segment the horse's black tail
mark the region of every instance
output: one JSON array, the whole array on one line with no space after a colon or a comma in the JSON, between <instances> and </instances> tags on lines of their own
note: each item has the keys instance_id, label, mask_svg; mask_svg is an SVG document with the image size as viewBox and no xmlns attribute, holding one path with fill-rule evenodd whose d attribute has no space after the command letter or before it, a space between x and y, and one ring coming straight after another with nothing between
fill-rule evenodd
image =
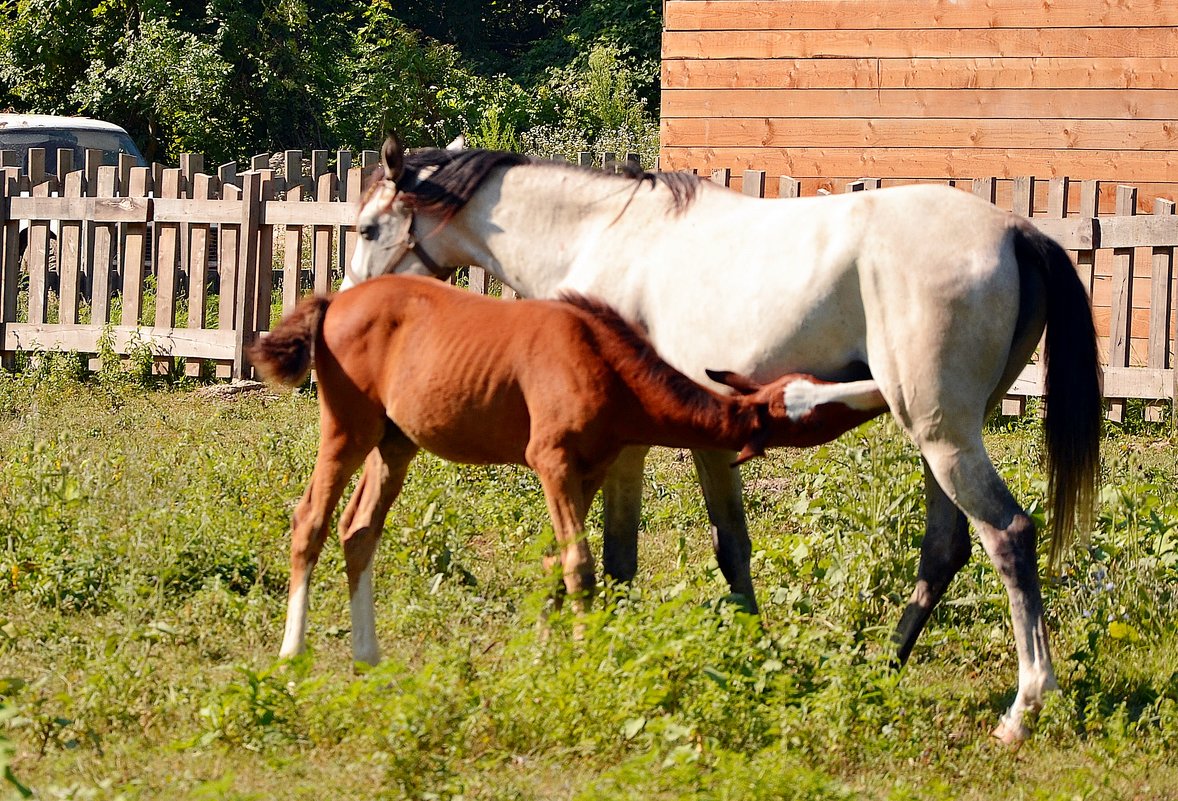
<instances>
[{"instance_id":1,"label":"horse's black tail","mask_svg":"<svg viewBox=\"0 0 1178 801\"><path fill-rule=\"evenodd\" d=\"M1016 229L1015 248L1020 264L1041 263L1046 289L1046 332L1043 358L1046 401L1045 437L1047 454L1048 492L1052 509L1050 563L1054 569L1060 565L1077 525L1086 533L1091 530L1099 465L1099 446L1103 416L1101 376L1094 325L1088 295L1069 256L1058 243L1028 223Z\"/></svg>"},{"instance_id":2,"label":"horse's black tail","mask_svg":"<svg viewBox=\"0 0 1178 801\"><path fill-rule=\"evenodd\" d=\"M316 296L304 300L271 331L256 341L247 351L248 358L267 382L290 387L300 385L310 371L314 357L315 343L319 336L323 318L331 301L328 297Z\"/></svg>"}]
</instances>

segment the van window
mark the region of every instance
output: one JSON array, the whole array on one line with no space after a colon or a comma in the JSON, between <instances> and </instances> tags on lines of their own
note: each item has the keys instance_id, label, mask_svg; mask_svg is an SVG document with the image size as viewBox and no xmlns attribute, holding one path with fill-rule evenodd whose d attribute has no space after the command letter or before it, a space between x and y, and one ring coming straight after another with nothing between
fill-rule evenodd
<instances>
[{"instance_id":1,"label":"van window","mask_svg":"<svg viewBox=\"0 0 1178 801\"><path fill-rule=\"evenodd\" d=\"M126 134L116 131L43 127L0 128L0 149L18 151L22 168L27 169L28 149L33 148L46 148L46 167L52 170L56 163L58 150L62 148L72 149L74 153L74 168L79 169L83 166L86 149L97 149L103 151L102 166L117 166L119 154L129 154L134 156L139 166L144 166L146 162L132 140Z\"/></svg>"}]
</instances>

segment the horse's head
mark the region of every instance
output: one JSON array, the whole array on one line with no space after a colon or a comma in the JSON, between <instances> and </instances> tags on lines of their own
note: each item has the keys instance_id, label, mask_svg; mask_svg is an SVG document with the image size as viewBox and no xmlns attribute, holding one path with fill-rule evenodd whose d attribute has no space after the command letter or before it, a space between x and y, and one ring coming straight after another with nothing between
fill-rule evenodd
<instances>
[{"instance_id":1,"label":"horse's head","mask_svg":"<svg viewBox=\"0 0 1178 801\"><path fill-rule=\"evenodd\" d=\"M355 252L341 288L346 288L381 274L396 273L431 275L447 279L454 269L437 262L420 242L422 236L436 230L443 219L426 219L435 215L420 214L415 207L413 190L428 176L429 168L419 171L406 167L404 146L395 135L389 135L382 148L380 170L361 202L356 226L359 237ZM465 146L464 138L460 137L446 147L447 151L462 150Z\"/></svg>"}]
</instances>

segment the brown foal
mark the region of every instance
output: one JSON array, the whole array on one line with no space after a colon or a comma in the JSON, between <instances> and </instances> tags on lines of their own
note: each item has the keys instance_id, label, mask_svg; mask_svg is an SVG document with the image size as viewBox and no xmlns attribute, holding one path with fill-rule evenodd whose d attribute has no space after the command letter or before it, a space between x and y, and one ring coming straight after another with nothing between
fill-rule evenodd
<instances>
[{"instance_id":1,"label":"brown foal","mask_svg":"<svg viewBox=\"0 0 1178 801\"><path fill-rule=\"evenodd\" d=\"M410 462L421 448L451 461L474 464L519 463L534 469L542 485L560 553L564 587L578 612L588 606L595 588L593 557L582 535L587 512L608 468L625 445L732 449L742 462L771 446L805 446L825 442L887 409L873 381L834 385L795 373L763 386L730 373L708 373L740 394L725 396L697 384L662 361L644 337L605 305L588 299L501 301L452 288L431 278L386 275L330 298L309 298L250 349L250 359L268 381L291 386L302 382L312 366L316 368L320 409L320 445L313 476L293 515L289 608L281 655L294 655L304 648L309 578L324 543L332 513L354 471L364 462L365 470L340 522L352 606L353 654L357 662L378 662L370 565L389 508L400 492ZM791 413L785 401L791 385L820 391L817 401Z\"/></svg>"}]
</instances>

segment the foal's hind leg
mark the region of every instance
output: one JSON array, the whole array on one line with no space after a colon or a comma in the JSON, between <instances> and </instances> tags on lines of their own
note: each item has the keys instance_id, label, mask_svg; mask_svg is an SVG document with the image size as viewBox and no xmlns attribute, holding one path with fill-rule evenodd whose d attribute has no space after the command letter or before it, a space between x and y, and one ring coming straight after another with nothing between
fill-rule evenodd
<instances>
[{"instance_id":1,"label":"foal's hind leg","mask_svg":"<svg viewBox=\"0 0 1178 801\"><path fill-rule=\"evenodd\" d=\"M355 441L328 421L321 420L321 440L314 470L308 488L296 507L292 520L290 581L287 616L280 656L285 657L296 655L304 650L310 579L324 542L331 516L350 478L373 443Z\"/></svg>"},{"instance_id":2,"label":"foal's hind leg","mask_svg":"<svg viewBox=\"0 0 1178 801\"><path fill-rule=\"evenodd\" d=\"M1008 592L1019 665L1017 697L993 734L1008 744L1021 741L1029 734L1022 720L1026 712L1040 709L1046 692L1058 688L1052 664L1037 571L1035 527L1030 518L1013 498L993 467L983 447L980 434L971 442L954 446L943 442L922 448L935 476L948 495L969 517L978 529L983 544Z\"/></svg>"},{"instance_id":3,"label":"foal's hind leg","mask_svg":"<svg viewBox=\"0 0 1178 801\"><path fill-rule=\"evenodd\" d=\"M380 660L380 651L376 635L372 575L372 560L381 536L387 512L400 493L410 463L419 450L399 430L391 429L379 446L368 454L358 487L340 520L340 536L344 550L349 586L353 661L375 666Z\"/></svg>"},{"instance_id":4,"label":"foal's hind leg","mask_svg":"<svg viewBox=\"0 0 1178 801\"><path fill-rule=\"evenodd\" d=\"M750 570L752 548L743 508L740 472L731 466L736 454L730 451L696 450L692 454L703 491L711 526L712 542L717 562L730 587L730 592L746 597L751 613L758 611Z\"/></svg>"},{"instance_id":5,"label":"foal's hind leg","mask_svg":"<svg viewBox=\"0 0 1178 801\"><path fill-rule=\"evenodd\" d=\"M901 666L906 662L916 641L933 610L954 577L968 561L971 549L967 518L953 503L943 491L925 461L926 513L926 530L921 546L921 553L916 586L894 634L894 640L897 646L897 662Z\"/></svg>"}]
</instances>

